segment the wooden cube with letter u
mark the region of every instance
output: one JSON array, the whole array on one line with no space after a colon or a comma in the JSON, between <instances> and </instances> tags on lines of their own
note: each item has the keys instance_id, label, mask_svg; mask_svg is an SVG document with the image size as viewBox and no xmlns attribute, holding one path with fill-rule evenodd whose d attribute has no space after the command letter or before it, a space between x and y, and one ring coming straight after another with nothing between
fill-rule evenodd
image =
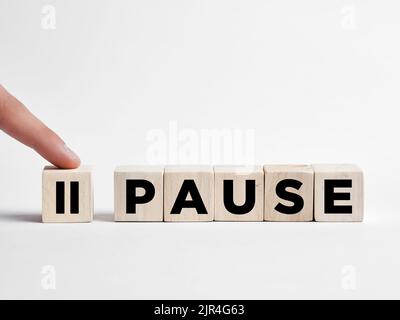
<instances>
[{"instance_id":1,"label":"wooden cube with letter u","mask_svg":"<svg viewBox=\"0 0 400 320\"><path fill-rule=\"evenodd\" d=\"M264 181L264 174L262 166L217 166L214 168L215 174L215 221L263 221Z\"/></svg>"},{"instance_id":2,"label":"wooden cube with letter u","mask_svg":"<svg viewBox=\"0 0 400 320\"><path fill-rule=\"evenodd\" d=\"M60 169L50 166L46 166L43 171L42 178L42 218L43 222L91 222L93 218L93 194L92 171L90 167L85 166L75 169L68 170Z\"/></svg>"},{"instance_id":3,"label":"wooden cube with letter u","mask_svg":"<svg viewBox=\"0 0 400 320\"><path fill-rule=\"evenodd\" d=\"M164 221L173 222L209 221L213 221L214 217L214 171L212 166L166 166L164 173Z\"/></svg>"}]
</instances>

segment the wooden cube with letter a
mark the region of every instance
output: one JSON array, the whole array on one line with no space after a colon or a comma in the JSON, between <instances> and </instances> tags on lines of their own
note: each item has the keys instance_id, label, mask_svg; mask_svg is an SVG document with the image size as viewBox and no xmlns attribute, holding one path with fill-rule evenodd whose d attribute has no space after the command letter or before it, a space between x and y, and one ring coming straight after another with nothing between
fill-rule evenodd
<instances>
[{"instance_id":1,"label":"wooden cube with letter a","mask_svg":"<svg viewBox=\"0 0 400 320\"><path fill-rule=\"evenodd\" d=\"M265 179L265 201L264 220L269 221L313 221L313 188L314 184L312 167L308 165L264 165Z\"/></svg>"},{"instance_id":2,"label":"wooden cube with letter a","mask_svg":"<svg viewBox=\"0 0 400 320\"><path fill-rule=\"evenodd\" d=\"M91 222L93 219L93 194L92 171L90 167L85 166L75 169L68 170L60 169L50 166L46 166L43 171L42 178L42 218L43 222L59 222L63 223L74 222Z\"/></svg>"},{"instance_id":3,"label":"wooden cube with letter a","mask_svg":"<svg viewBox=\"0 0 400 320\"><path fill-rule=\"evenodd\" d=\"M314 205L315 221L346 222L361 222L363 219L364 196L363 189L363 175L362 171L358 166L349 164L319 164L313 166L315 177L315 188Z\"/></svg>"},{"instance_id":4,"label":"wooden cube with letter a","mask_svg":"<svg viewBox=\"0 0 400 320\"><path fill-rule=\"evenodd\" d=\"M186 222L197 221L213 221L214 217L214 171L212 166L169 166L165 168L164 177L164 220L169 222L174 221Z\"/></svg>"},{"instance_id":5,"label":"wooden cube with letter a","mask_svg":"<svg viewBox=\"0 0 400 320\"><path fill-rule=\"evenodd\" d=\"M115 214L115 221L163 221L163 180L164 168L157 166L121 166L116 168L114 176Z\"/></svg>"},{"instance_id":6,"label":"wooden cube with letter a","mask_svg":"<svg viewBox=\"0 0 400 320\"><path fill-rule=\"evenodd\" d=\"M214 166L215 178L215 221L263 221L264 184L264 174L262 166Z\"/></svg>"}]
</instances>

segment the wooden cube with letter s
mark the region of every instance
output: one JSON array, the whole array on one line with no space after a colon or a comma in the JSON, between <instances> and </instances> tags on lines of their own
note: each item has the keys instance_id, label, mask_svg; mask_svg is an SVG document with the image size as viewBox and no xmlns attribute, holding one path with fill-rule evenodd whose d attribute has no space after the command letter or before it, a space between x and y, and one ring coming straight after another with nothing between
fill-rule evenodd
<instances>
[{"instance_id":1,"label":"wooden cube with letter s","mask_svg":"<svg viewBox=\"0 0 400 320\"><path fill-rule=\"evenodd\" d=\"M265 179L265 194L264 217L266 221L313 221L313 189L314 185L313 176L313 170L311 166L307 165L264 165Z\"/></svg>"}]
</instances>

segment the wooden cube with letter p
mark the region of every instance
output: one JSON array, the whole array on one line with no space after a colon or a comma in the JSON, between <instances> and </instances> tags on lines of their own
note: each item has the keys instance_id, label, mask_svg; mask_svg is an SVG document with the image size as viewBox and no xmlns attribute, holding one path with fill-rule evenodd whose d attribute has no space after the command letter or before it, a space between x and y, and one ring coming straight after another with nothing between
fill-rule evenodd
<instances>
[{"instance_id":1,"label":"wooden cube with letter p","mask_svg":"<svg viewBox=\"0 0 400 320\"><path fill-rule=\"evenodd\" d=\"M215 221L263 221L264 184L264 174L262 166L218 166L214 167L215 177Z\"/></svg>"},{"instance_id":2,"label":"wooden cube with letter p","mask_svg":"<svg viewBox=\"0 0 400 320\"><path fill-rule=\"evenodd\" d=\"M163 221L163 180L164 168L157 166L120 166L115 169L114 179L115 183L114 187L115 201L115 221Z\"/></svg>"},{"instance_id":3,"label":"wooden cube with letter p","mask_svg":"<svg viewBox=\"0 0 400 320\"><path fill-rule=\"evenodd\" d=\"M75 169L68 170L60 169L50 166L46 166L43 171L42 176L42 218L43 222L52 222L50 223L61 222L65 223L72 222L91 222L93 218L93 192L92 171L90 167L85 166Z\"/></svg>"},{"instance_id":4,"label":"wooden cube with letter p","mask_svg":"<svg viewBox=\"0 0 400 320\"><path fill-rule=\"evenodd\" d=\"M213 221L214 217L214 171L212 166L166 166L164 174L164 221L172 222Z\"/></svg>"},{"instance_id":5,"label":"wooden cube with letter p","mask_svg":"<svg viewBox=\"0 0 400 320\"><path fill-rule=\"evenodd\" d=\"M313 190L314 184L312 167L308 165L264 165L265 179L265 206L264 217L266 221L313 221Z\"/></svg>"},{"instance_id":6,"label":"wooden cube with letter p","mask_svg":"<svg viewBox=\"0 0 400 320\"><path fill-rule=\"evenodd\" d=\"M315 177L315 190L314 203L315 221L342 222L361 222L363 219L364 200L363 185L363 175L362 171L358 166L349 164L318 164L313 166Z\"/></svg>"}]
</instances>

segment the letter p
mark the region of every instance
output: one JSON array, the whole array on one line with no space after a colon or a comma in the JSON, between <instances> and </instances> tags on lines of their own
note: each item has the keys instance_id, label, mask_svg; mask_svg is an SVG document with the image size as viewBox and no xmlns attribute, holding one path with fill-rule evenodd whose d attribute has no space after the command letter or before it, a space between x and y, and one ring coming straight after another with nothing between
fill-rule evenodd
<instances>
[{"instance_id":1,"label":"letter p","mask_svg":"<svg viewBox=\"0 0 400 320\"><path fill-rule=\"evenodd\" d=\"M136 206L139 204L143 204L148 203L154 198L155 194L155 187L150 181L141 179L130 179L126 181L126 214L136 214ZM143 189L144 191L143 195L138 195L138 189Z\"/></svg>"}]
</instances>

